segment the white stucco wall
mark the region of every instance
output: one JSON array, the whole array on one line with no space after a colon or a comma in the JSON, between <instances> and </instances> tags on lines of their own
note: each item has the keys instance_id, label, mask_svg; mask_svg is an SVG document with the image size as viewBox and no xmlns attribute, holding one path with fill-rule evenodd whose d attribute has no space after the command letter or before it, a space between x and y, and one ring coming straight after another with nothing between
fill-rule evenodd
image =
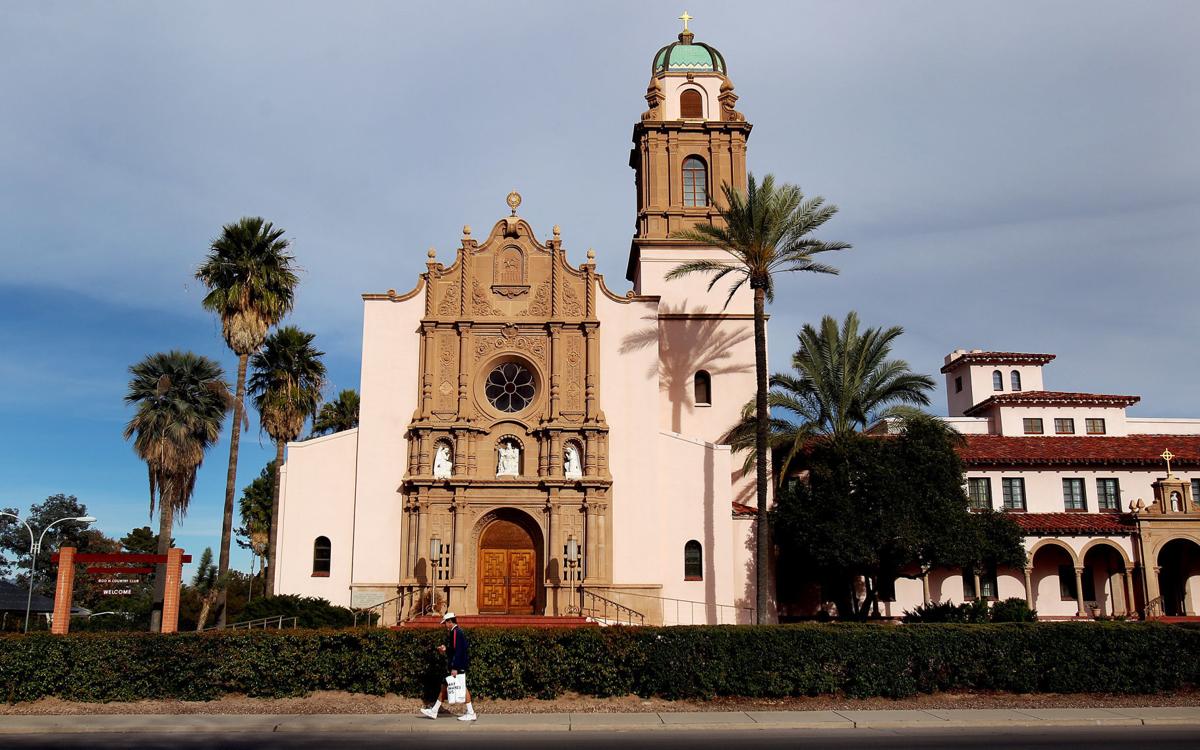
<instances>
[{"instance_id":1,"label":"white stucco wall","mask_svg":"<svg viewBox=\"0 0 1200 750\"><path fill-rule=\"evenodd\" d=\"M365 301L364 310L358 491L354 509L355 541L352 585L391 585L399 582L401 550L402 497L398 490L404 477L408 454L405 433L417 405L419 370L419 324L424 311L424 291L404 301L369 299Z\"/></svg>"},{"instance_id":2,"label":"white stucco wall","mask_svg":"<svg viewBox=\"0 0 1200 750\"><path fill-rule=\"evenodd\" d=\"M721 120L719 100L720 88L724 80L720 75L697 73L690 82L683 76L666 76L661 81L665 98L663 105L663 116L666 121L681 120L680 97L684 90L692 89L701 92L706 120Z\"/></svg>"},{"instance_id":3,"label":"white stucco wall","mask_svg":"<svg viewBox=\"0 0 1200 750\"><path fill-rule=\"evenodd\" d=\"M355 487L355 458L358 442L358 430L350 430L319 438L288 444L282 476L278 539L279 549L274 577L276 592L321 597L341 606L348 606L350 601L351 559L354 542L353 515ZM312 567L314 542L318 536L329 537L331 544L331 565L328 577L314 577Z\"/></svg>"}]
</instances>

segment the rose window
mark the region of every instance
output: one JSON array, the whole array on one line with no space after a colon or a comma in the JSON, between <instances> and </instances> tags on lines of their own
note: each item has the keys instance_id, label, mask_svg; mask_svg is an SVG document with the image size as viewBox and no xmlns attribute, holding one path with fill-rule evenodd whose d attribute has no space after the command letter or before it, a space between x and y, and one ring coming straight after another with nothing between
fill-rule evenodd
<instances>
[{"instance_id":1,"label":"rose window","mask_svg":"<svg viewBox=\"0 0 1200 750\"><path fill-rule=\"evenodd\" d=\"M491 404L500 411L511 413L522 411L532 402L535 392L533 375L526 367L514 362L508 362L498 366L488 376L485 387L485 394Z\"/></svg>"}]
</instances>

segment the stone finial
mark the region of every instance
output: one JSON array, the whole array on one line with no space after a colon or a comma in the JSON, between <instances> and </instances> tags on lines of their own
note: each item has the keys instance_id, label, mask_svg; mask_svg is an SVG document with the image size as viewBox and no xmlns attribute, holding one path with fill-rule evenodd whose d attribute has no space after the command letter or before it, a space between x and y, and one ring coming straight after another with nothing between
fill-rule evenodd
<instances>
[{"instance_id":1,"label":"stone finial","mask_svg":"<svg viewBox=\"0 0 1200 750\"><path fill-rule=\"evenodd\" d=\"M552 231L554 239L556 240L560 239L561 233L561 227L557 224L552 227Z\"/></svg>"},{"instance_id":2,"label":"stone finial","mask_svg":"<svg viewBox=\"0 0 1200 750\"><path fill-rule=\"evenodd\" d=\"M436 248L430 247L427 252L427 257L432 260L436 258Z\"/></svg>"},{"instance_id":3,"label":"stone finial","mask_svg":"<svg viewBox=\"0 0 1200 750\"><path fill-rule=\"evenodd\" d=\"M594 263L596 255L594 249L588 248L586 255L588 263Z\"/></svg>"},{"instance_id":4,"label":"stone finial","mask_svg":"<svg viewBox=\"0 0 1200 750\"><path fill-rule=\"evenodd\" d=\"M472 230L470 224L464 225L462 229L462 233L464 238L470 238Z\"/></svg>"}]
</instances>

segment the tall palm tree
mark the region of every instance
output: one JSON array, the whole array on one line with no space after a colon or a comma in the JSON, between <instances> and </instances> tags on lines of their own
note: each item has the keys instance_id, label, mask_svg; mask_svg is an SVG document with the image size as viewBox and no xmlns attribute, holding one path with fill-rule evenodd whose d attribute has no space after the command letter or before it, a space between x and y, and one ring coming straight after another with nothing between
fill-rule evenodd
<instances>
[{"instance_id":1,"label":"tall palm tree","mask_svg":"<svg viewBox=\"0 0 1200 750\"><path fill-rule=\"evenodd\" d=\"M771 412L769 446L782 457L777 470L782 482L790 465L809 440L822 436L840 443L880 419L911 416L916 407L929 405L934 382L929 376L912 372L906 360L890 358L892 344L904 332L900 326L861 329L857 312L850 311L840 326L832 316L824 316L818 329L806 323L798 335L799 348L793 356L794 373L776 373L770 378L771 390L767 397ZM752 446L756 424L751 414L751 405L747 404L743 420L726 438L735 449L747 450Z\"/></svg>"},{"instance_id":2,"label":"tall palm tree","mask_svg":"<svg viewBox=\"0 0 1200 750\"><path fill-rule=\"evenodd\" d=\"M323 404L313 422L313 435L332 433L353 429L358 426L360 397L357 391L353 389L343 389L334 400Z\"/></svg>"},{"instance_id":3,"label":"tall palm tree","mask_svg":"<svg viewBox=\"0 0 1200 750\"><path fill-rule=\"evenodd\" d=\"M726 306L738 290L748 283L753 293L754 332L756 379L756 416L755 455L757 500L756 547L756 621L766 623L769 581L769 537L767 506L768 477L767 462L769 427L765 305L774 298L775 273L798 271L836 274L838 269L812 259L817 254L850 248L847 243L822 241L810 236L837 213L837 208L820 197L806 198L798 187L786 184L776 187L773 175L767 175L759 185L751 173L745 193L723 184L724 206L717 207L723 221L713 224L702 223L673 236L729 252L729 260L697 260L681 264L670 271L666 278L674 279L696 273L710 275L709 290L726 277L731 277Z\"/></svg>"},{"instance_id":4,"label":"tall palm tree","mask_svg":"<svg viewBox=\"0 0 1200 750\"><path fill-rule=\"evenodd\" d=\"M252 373L249 380L249 390L261 419L261 426L276 442L275 470L283 468L285 444L299 437L307 417L316 413L325 381L326 369L320 358L325 354L311 345L316 335L302 331L294 326L285 326L267 337L261 350L251 358ZM265 576L267 596L274 593L274 577L276 570L280 482L277 476L272 507L268 547L268 568Z\"/></svg>"},{"instance_id":5,"label":"tall palm tree","mask_svg":"<svg viewBox=\"0 0 1200 750\"><path fill-rule=\"evenodd\" d=\"M201 596L201 609L197 619L196 632L203 631L210 611L219 594L217 567L212 562L212 551L210 547L206 547L200 558L195 575L192 582L192 587Z\"/></svg>"},{"instance_id":6,"label":"tall palm tree","mask_svg":"<svg viewBox=\"0 0 1200 750\"><path fill-rule=\"evenodd\" d=\"M185 514L195 485L196 475L207 449L218 440L226 412L231 408L231 397L220 365L208 358L188 352L172 351L150 355L130 368L132 376L125 399L126 404L136 405L136 412L124 429L124 439L133 439L133 449L147 463L152 517L157 503L160 513L158 554L166 555L171 543L171 531L174 518ZM165 581L165 566L160 564L155 584L155 605L151 618L151 630L159 630Z\"/></svg>"},{"instance_id":7,"label":"tall palm tree","mask_svg":"<svg viewBox=\"0 0 1200 750\"><path fill-rule=\"evenodd\" d=\"M226 619L226 589L219 582L225 580L229 568L237 463L241 433L245 422L245 379L248 357L261 346L268 329L279 322L291 310L298 278L293 256L288 253L289 243L283 231L260 217L245 217L234 223L225 225L220 236L211 243L209 254L195 275L210 290L203 301L203 307L220 315L223 335L229 347L239 357L234 406L234 425L231 436L218 571L219 590L217 623L224 626Z\"/></svg>"}]
</instances>

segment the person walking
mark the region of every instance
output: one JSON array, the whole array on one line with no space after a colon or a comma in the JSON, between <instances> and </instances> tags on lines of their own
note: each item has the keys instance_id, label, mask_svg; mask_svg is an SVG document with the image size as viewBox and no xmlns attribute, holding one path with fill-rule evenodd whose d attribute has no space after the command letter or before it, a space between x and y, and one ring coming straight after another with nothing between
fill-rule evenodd
<instances>
[{"instance_id":1,"label":"person walking","mask_svg":"<svg viewBox=\"0 0 1200 750\"><path fill-rule=\"evenodd\" d=\"M469 646L466 633L458 626L455 613L446 611L441 621L447 630L445 643L437 648L438 652L446 656L448 664L448 672L450 676L463 675L465 685L465 677L469 664ZM421 713L428 718L436 720L442 703L447 698L447 685L443 679L438 698L431 707L421 709ZM465 692L466 711L462 716L458 717L460 721L475 721L477 717L474 710L470 691L468 687Z\"/></svg>"}]
</instances>

